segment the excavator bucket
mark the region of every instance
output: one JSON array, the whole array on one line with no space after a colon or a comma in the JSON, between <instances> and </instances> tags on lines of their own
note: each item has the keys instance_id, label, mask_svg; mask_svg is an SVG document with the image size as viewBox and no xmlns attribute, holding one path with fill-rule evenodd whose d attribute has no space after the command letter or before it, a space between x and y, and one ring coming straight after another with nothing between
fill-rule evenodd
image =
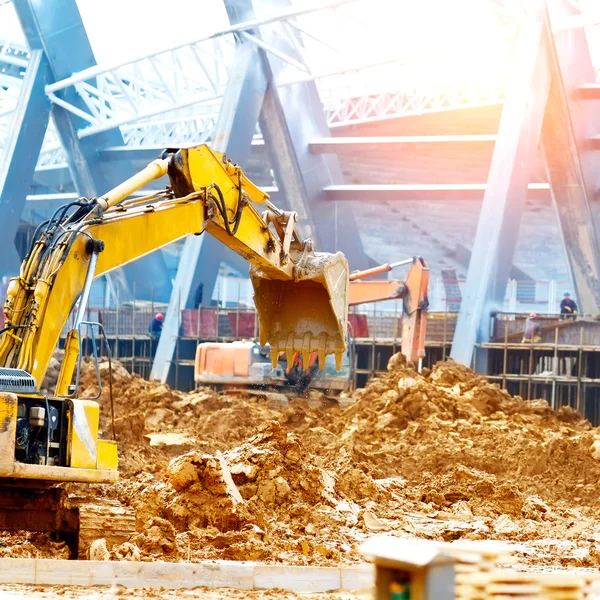
<instances>
[{"instance_id":1,"label":"excavator bucket","mask_svg":"<svg viewBox=\"0 0 600 600\"><path fill-rule=\"evenodd\" d=\"M254 289L254 300L258 315L260 345L270 344L271 358L274 368L277 364L280 353L285 352L288 364L292 364L294 352L300 352L305 365L309 365L311 352L317 351L321 369L327 354L335 354L337 369L341 368L343 354L347 347L348 287L349 273L347 260L343 254L315 253L304 258L295 272L295 280L272 279L257 268L251 268L250 275Z\"/></svg>"}]
</instances>

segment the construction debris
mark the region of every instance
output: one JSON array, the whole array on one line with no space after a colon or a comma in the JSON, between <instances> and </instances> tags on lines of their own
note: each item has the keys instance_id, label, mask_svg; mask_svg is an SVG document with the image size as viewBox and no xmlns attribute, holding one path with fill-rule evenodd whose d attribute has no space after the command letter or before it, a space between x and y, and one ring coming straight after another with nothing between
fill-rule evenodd
<instances>
[{"instance_id":1,"label":"construction debris","mask_svg":"<svg viewBox=\"0 0 600 600\"><path fill-rule=\"evenodd\" d=\"M554 413L545 401L522 401L458 364L446 361L420 374L399 355L393 356L386 374L351 394L342 405L315 409L300 397L283 406L255 395L229 397L204 389L185 394L130 374L113 360L114 427L120 454L121 480L114 485L91 488L100 497L117 500L135 510L137 533L120 546L98 541L91 546L101 559L192 561L208 559L255 560L280 563L329 565L360 562L359 545L374 532L441 541L497 539L511 542L521 568L600 566L600 509L597 503L600 433L568 406ZM65 556L69 549L43 535L6 535L0 538L0 556ZM110 439L113 430L107 362L102 362L101 430ZM95 370L87 367L82 376L82 396L96 396Z\"/></svg>"}]
</instances>

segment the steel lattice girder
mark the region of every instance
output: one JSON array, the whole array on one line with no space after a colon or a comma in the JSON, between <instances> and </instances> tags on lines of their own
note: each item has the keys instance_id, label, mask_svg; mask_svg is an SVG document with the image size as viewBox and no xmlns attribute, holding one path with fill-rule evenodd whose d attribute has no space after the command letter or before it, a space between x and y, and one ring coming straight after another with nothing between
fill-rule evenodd
<instances>
[{"instance_id":1,"label":"steel lattice girder","mask_svg":"<svg viewBox=\"0 0 600 600\"><path fill-rule=\"evenodd\" d=\"M47 58L54 81L60 80L74 71L86 69L96 62L75 0L56 0L52 4L36 0L14 0L14 6L29 46L33 50L42 50ZM112 130L85 140L79 140L76 132L81 125L80 117L54 103L52 115L62 147L68 150L66 156L73 182L81 196L93 197L110 189L130 176L133 171L131 165L124 161L107 168L97 161L97 149L105 145L123 145L123 138L118 130ZM155 253L126 267L129 280L137 283L138 291L146 291L148 297L155 292L155 296L160 296L161 291L167 298L170 292L171 282L162 253ZM61 95L61 100L75 107L80 103L76 89L67 89ZM153 275L150 282L148 277L150 271Z\"/></svg>"},{"instance_id":2,"label":"steel lattice girder","mask_svg":"<svg viewBox=\"0 0 600 600\"><path fill-rule=\"evenodd\" d=\"M551 80L550 64L541 22L532 22L522 27L516 53L516 72L508 88L474 242L462 301L450 357L470 367L476 342L489 340L490 315L493 310L501 310L510 270L512 266L521 217L524 208L532 163L538 143Z\"/></svg>"},{"instance_id":3,"label":"steel lattice girder","mask_svg":"<svg viewBox=\"0 0 600 600\"><path fill-rule=\"evenodd\" d=\"M588 77L594 77L584 32L579 29L561 28L557 33L553 33L547 7L540 12L540 21L533 25L537 30L523 56L519 63L521 68L507 95L478 226L451 354L452 358L467 365L471 364L476 343L488 341L490 337L490 314L501 309L517 238L521 214L527 194L531 160L541 139L553 200L556 207L565 250L576 295L583 312L597 314L600 310L600 246L593 218L592 201L597 198L598 172L589 136L597 132L598 119L579 105L579 90ZM570 9L564 0L552 0L547 3L555 22L569 15ZM479 369L487 369L485 353L479 353Z\"/></svg>"},{"instance_id":4,"label":"steel lattice girder","mask_svg":"<svg viewBox=\"0 0 600 600\"><path fill-rule=\"evenodd\" d=\"M35 168L36 161L42 144L49 118L51 105L44 91L44 86L52 80L50 68L43 51L33 50L23 82L21 86L18 100L5 143L3 159L0 165L0 219L3 238L10 241L0 260L0 276L11 276L17 274L19 270L20 260L12 243L15 238Z\"/></svg>"},{"instance_id":5,"label":"steel lattice girder","mask_svg":"<svg viewBox=\"0 0 600 600\"><path fill-rule=\"evenodd\" d=\"M288 68L277 84L279 88L305 82L329 80L328 84L319 87L330 123L341 123L389 115L412 114L430 110L502 101L503 81L483 87L468 82L439 85L411 85L400 91L396 89L373 89L372 81L357 85L357 72L401 64L406 59L403 54L391 55L385 37L366 31L362 35L370 38L373 57L366 62L360 55L348 55L348 48L336 48L323 32L314 30L314 21L306 21L313 13L335 14L337 30L356 25L355 5L367 7L370 12L377 11L372 2L386 4L386 0L337 0L302 8L289 8L266 18L250 20L192 41L126 62L90 68L59 81L47 88L52 100L81 117L87 124L77 132L82 138L108 129L135 123L138 134L152 125L151 117L172 113L155 126L168 128L179 119L188 116L191 123L198 121L200 131L204 131L203 120L217 113L231 68L236 35L243 37L272 56L279 58ZM265 42L265 35L274 30L294 48L299 46L298 40L309 40L328 59L329 69L313 71L293 52L282 52L275 44ZM75 88L84 104L72 104L57 95L59 90ZM409 77L406 73L388 71L389 81L405 81ZM263 36L250 35L249 31L260 26ZM203 112L199 119L184 109L193 106L194 113Z\"/></svg>"}]
</instances>

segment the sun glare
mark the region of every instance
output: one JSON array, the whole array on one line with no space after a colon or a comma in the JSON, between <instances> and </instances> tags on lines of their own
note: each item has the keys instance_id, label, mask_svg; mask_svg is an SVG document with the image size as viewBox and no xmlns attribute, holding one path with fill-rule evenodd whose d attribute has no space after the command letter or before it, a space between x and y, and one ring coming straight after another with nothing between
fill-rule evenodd
<instances>
[{"instance_id":1,"label":"sun glare","mask_svg":"<svg viewBox=\"0 0 600 600\"><path fill-rule=\"evenodd\" d=\"M306 17L312 31L319 31L321 37L331 45L341 50L356 64L376 62L383 59L398 59L395 66L373 71L368 79L379 77L378 86L398 89L398 82L389 80L401 76L404 86L443 85L451 83L462 83L486 87L502 85L509 65L509 47L506 36L489 4L481 0L373 0L345 5L337 14L317 14ZM318 43L305 40L308 60L316 73L331 69L340 62L339 55L330 54Z\"/></svg>"}]
</instances>

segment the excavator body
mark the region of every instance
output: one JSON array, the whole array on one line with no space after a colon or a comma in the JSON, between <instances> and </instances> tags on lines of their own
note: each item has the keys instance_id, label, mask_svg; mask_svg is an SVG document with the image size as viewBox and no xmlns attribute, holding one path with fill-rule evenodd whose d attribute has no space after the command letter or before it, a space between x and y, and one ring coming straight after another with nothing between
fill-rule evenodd
<instances>
[{"instance_id":1,"label":"excavator body","mask_svg":"<svg viewBox=\"0 0 600 600\"><path fill-rule=\"evenodd\" d=\"M135 529L135 514L114 502L72 494L58 483L111 483L118 478L117 442L100 439L99 422L100 407L95 398L79 398L81 363L80 344L83 328L102 327L83 320L93 280L175 241L207 231L250 262L259 322L260 340L271 345L270 364L276 367L280 353L287 355L316 353L324 360L331 353L340 365L346 348L348 265L343 254L314 253L311 241L302 239L296 229L297 213L280 211L268 201L268 195L252 184L237 165L204 145L193 148L165 151L162 157L100 198L82 199L59 208L51 219L40 227L17 276L10 281L4 306L5 324L0 340L0 530L56 531L70 540L74 555L84 557L92 540L103 536L110 546L126 540ZM75 310L74 326L67 334L64 359L53 398L39 393L48 364L71 311ZM171 187L142 198L129 198L133 192L168 173ZM102 389L97 361L98 398ZM254 205L263 205L262 215Z\"/></svg>"},{"instance_id":2,"label":"excavator body","mask_svg":"<svg viewBox=\"0 0 600 600\"><path fill-rule=\"evenodd\" d=\"M315 389L334 394L350 389L351 369L349 352L345 352L342 358L342 365L339 370L331 355L326 356L324 368L311 369L311 376L300 382L291 378L287 358L283 354L278 365L273 369L269 355L269 349L253 341L236 341L232 342L207 342L199 344L196 349L195 364L195 380L198 384L220 390L247 388L274 388L285 391L286 389L294 393L302 392L308 389ZM301 366L295 369L301 376L305 370L302 357L295 353L290 366ZM318 354L314 352L310 355L308 366L318 360Z\"/></svg>"}]
</instances>

